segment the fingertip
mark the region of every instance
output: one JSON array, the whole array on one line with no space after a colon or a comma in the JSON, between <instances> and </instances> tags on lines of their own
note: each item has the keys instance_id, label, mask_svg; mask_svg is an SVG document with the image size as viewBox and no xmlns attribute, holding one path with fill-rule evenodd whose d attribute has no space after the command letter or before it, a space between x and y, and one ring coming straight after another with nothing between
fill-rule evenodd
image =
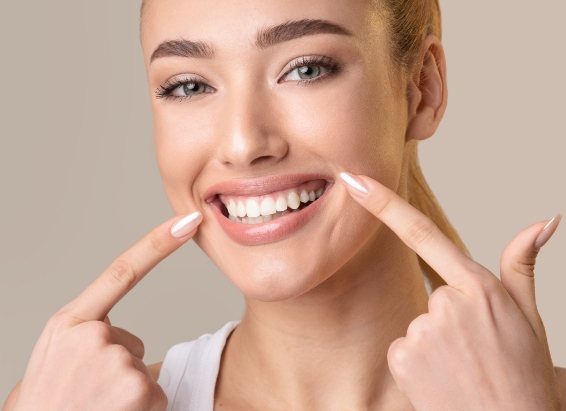
<instances>
[{"instance_id":1,"label":"fingertip","mask_svg":"<svg viewBox=\"0 0 566 411\"><path fill-rule=\"evenodd\" d=\"M562 214L559 213L554 217L546 224L537 237L534 243L534 248L538 249L542 248L554 234L562 218Z\"/></svg>"},{"instance_id":2,"label":"fingertip","mask_svg":"<svg viewBox=\"0 0 566 411\"><path fill-rule=\"evenodd\" d=\"M369 193L369 191L365 184L358 177L351 174L347 172L343 171L344 172L340 172L339 176L345 184L349 191L357 196L362 198L366 197Z\"/></svg>"},{"instance_id":3,"label":"fingertip","mask_svg":"<svg viewBox=\"0 0 566 411\"><path fill-rule=\"evenodd\" d=\"M171 227L170 232L173 237L178 238L182 238L193 232L198 225L202 222L203 218L202 214L198 211L196 211L184 216L180 219Z\"/></svg>"}]
</instances>

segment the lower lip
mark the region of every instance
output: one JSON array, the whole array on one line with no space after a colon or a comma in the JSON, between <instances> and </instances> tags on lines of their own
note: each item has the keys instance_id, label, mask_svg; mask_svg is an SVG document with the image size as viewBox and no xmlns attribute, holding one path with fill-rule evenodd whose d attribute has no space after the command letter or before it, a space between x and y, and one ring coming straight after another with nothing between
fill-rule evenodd
<instances>
[{"instance_id":1,"label":"lower lip","mask_svg":"<svg viewBox=\"0 0 566 411\"><path fill-rule=\"evenodd\" d=\"M248 224L235 222L224 216L219 205L211 203L213 212L221 226L231 239L243 245L260 245L279 241L292 234L308 223L325 203L329 192L333 184L328 182L324 192L318 199L299 211L295 211L271 221L257 224Z\"/></svg>"}]
</instances>

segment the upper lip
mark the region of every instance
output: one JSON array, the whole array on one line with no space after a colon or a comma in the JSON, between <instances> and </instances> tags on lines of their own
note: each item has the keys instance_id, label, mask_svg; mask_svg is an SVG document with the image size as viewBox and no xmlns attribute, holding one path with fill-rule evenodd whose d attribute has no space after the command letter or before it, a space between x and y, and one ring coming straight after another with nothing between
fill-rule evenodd
<instances>
[{"instance_id":1,"label":"upper lip","mask_svg":"<svg viewBox=\"0 0 566 411\"><path fill-rule=\"evenodd\" d=\"M268 194L273 192L295 187L303 183L314 180L325 180L332 183L332 179L327 175L316 173L300 173L298 174L274 175L245 179L235 179L224 181L214 184L207 189L204 194L204 198L207 203L213 200L218 194L244 196L259 196Z\"/></svg>"}]
</instances>

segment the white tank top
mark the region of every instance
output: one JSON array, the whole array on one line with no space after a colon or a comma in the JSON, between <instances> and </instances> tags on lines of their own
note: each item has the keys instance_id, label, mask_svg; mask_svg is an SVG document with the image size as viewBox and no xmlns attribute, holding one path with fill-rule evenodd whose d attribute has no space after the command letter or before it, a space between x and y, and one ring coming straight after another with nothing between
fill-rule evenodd
<instances>
[{"instance_id":1,"label":"white tank top","mask_svg":"<svg viewBox=\"0 0 566 411\"><path fill-rule=\"evenodd\" d=\"M221 357L227 338L239 323L238 320L229 322L213 334L204 334L195 340L176 344L167 351L161 367L157 382L167 395L168 402L167 411L214 411L214 395Z\"/></svg>"}]
</instances>

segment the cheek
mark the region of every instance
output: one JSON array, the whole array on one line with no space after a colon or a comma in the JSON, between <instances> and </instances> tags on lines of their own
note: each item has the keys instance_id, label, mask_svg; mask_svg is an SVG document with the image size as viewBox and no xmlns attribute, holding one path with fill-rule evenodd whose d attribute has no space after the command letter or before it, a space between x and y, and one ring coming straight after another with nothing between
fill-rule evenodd
<instances>
[{"instance_id":1,"label":"cheek","mask_svg":"<svg viewBox=\"0 0 566 411\"><path fill-rule=\"evenodd\" d=\"M361 73L351 73L347 80L332 79L333 86L314 86L321 88L314 91L303 92L307 98L298 99L296 95L284 104L285 110L280 117L285 119L285 134L290 140L290 144L295 144L300 151L307 151L320 157L324 162L332 164L339 168L378 177L384 172L396 174L396 164L401 161L404 144L403 119L399 110L401 106L378 76L370 77Z\"/></svg>"},{"instance_id":2,"label":"cheek","mask_svg":"<svg viewBox=\"0 0 566 411\"><path fill-rule=\"evenodd\" d=\"M208 156L207 147L201 143L206 140L204 136L200 136L195 130L207 129L204 124L200 125L190 121L183 121L183 116L174 110L165 108L161 110L154 108L154 136L157 161L164 189L174 211L179 214L194 210L196 206L191 193L192 185L205 163ZM198 117L190 115L191 120Z\"/></svg>"}]
</instances>

